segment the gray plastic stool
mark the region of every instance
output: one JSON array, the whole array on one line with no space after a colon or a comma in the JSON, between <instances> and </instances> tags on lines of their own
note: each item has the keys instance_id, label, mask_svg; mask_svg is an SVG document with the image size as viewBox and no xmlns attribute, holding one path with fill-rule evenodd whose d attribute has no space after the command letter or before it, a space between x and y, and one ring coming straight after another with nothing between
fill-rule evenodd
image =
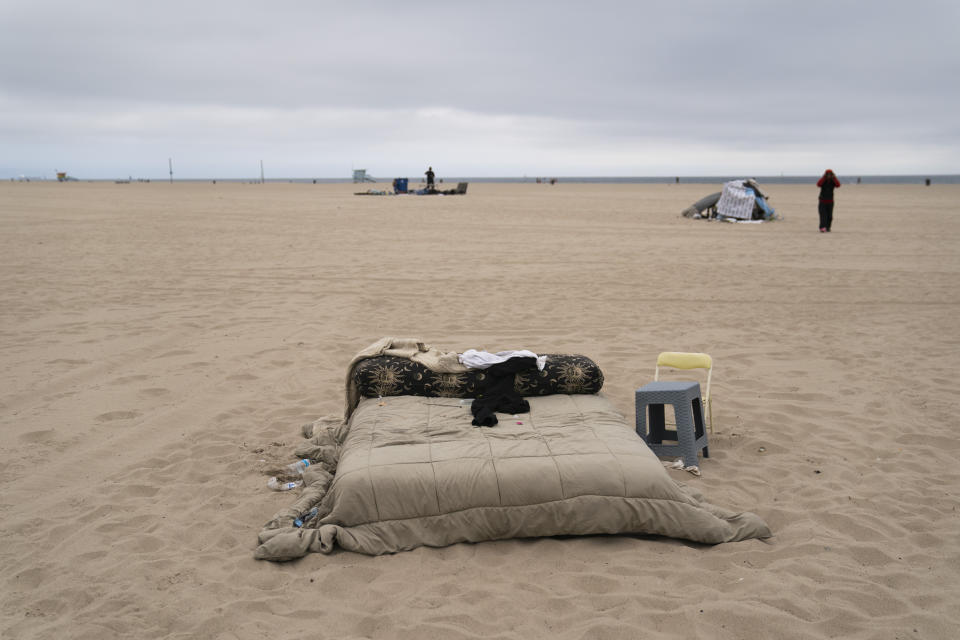
<instances>
[{"instance_id":1,"label":"gray plastic stool","mask_svg":"<svg viewBox=\"0 0 960 640\"><path fill-rule=\"evenodd\" d=\"M699 382L678 382L658 381L646 384L635 392L636 404L636 431L657 456L682 456L684 466L698 466L698 451L702 448L704 459L709 457L707 437L704 425ZM667 403L673 405L676 419L676 431L665 429L664 407ZM663 444L664 439L676 442L676 444ZM647 412L648 408L650 416L649 431L647 423Z\"/></svg>"}]
</instances>

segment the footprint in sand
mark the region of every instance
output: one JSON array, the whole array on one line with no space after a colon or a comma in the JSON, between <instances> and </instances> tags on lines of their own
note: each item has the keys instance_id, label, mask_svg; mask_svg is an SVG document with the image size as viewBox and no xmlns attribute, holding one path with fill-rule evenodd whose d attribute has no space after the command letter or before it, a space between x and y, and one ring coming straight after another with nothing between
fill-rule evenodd
<instances>
[{"instance_id":1,"label":"footprint in sand","mask_svg":"<svg viewBox=\"0 0 960 640\"><path fill-rule=\"evenodd\" d=\"M26 433L19 436L19 441L26 444L48 444L55 440L55 429L46 429L44 430L39 430Z\"/></svg>"},{"instance_id":2,"label":"footprint in sand","mask_svg":"<svg viewBox=\"0 0 960 640\"><path fill-rule=\"evenodd\" d=\"M167 352L154 357L157 358L163 358L179 356L187 355L191 355L195 352L188 350L175 350Z\"/></svg>"},{"instance_id":3,"label":"footprint in sand","mask_svg":"<svg viewBox=\"0 0 960 640\"><path fill-rule=\"evenodd\" d=\"M48 569L48 565L42 565L42 566L29 569L14 575L12 579L7 581L9 585L17 589L35 589L49 580L51 576L56 575L56 572Z\"/></svg>"},{"instance_id":4,"label":"footprint in sand","mask_svg":"<svg viewBox=\"0 0 960 640\"><path fill-rule=\"evenodd\" d=\"M147 498L155 496L160 490L157 486L138 484L125 485L122 495L125 497Z\"/></svg>"},{"instance_id":5,"label":"footprint in sand","mask_svg":"<svg viewBox=\"0 0 960 640\"><path fill-rule=\"evenodd\" d=\"M127 420L135 418L139 415L137 412L129 411L112 411L95 416L95 420L99 422L110 422L120 420Z\"/></svg>"},{"instance_id":6,"label":"footprint in sand","mask_svg":"<svg viewBox=\"0 0 960 640\"><path fill-rule=\"evenodd\" d=\"M145 380L149 378L150 376L142 374L138 374L134 375L131 375L119 377L111 381L110 384L115 385L120 385L127 384L131 382L137 382Z\"/></svg>"},{"instance_id":7,"label":"footprint in sand","mask_svg":"<svg viewBox=\"0 0 960 640\"><path fill-rule=\"evenodd\" d=\"M172 392L168 388L146 388L140 390L140 394L141 393L148 396L156 397L166 395Z\"/></svg>"},{"instance_id":8,"label":"footprint in sand","mask_svg":"<svg viewBox=\"0 0 960 640\"><path fill-rule=\"evenodd\" d=\"M154 553L166 546L167 542L159 537L147 534L142 534L123 539L114 543L118 546L134 553L145 553L149 554Z\"/></svg>"}]
</instances>

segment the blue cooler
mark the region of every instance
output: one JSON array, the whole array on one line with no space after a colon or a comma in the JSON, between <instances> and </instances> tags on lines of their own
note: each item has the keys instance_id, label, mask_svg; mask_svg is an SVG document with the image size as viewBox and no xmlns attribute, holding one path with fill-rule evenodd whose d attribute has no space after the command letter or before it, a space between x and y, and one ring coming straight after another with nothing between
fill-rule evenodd
<instances>
[{"instance_id":1,"label":"blue cooler","mask_svg":"<svg viewBox=\"0 0 960 640\"><path fill-rule=\"evenodd\" d=\"M408 193L408 178L397 178L394 182L394 189L395 193Z\"/></svg>"}]
</instances>

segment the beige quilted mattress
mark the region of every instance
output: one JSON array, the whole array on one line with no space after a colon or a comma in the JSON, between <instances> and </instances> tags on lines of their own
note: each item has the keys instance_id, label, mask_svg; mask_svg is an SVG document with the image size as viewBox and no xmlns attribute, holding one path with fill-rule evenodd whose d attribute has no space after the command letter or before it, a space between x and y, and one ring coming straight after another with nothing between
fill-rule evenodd
<instances>
[{"instance_id":1,"label":"beige quilted mattress","mask_svg":"<svg viewBox=\"0 0 960 640\"><path fill-rule=\"evenodd\" d=\"M602 395L556 395L528 398L531 413L515 416L499 413L500 423L493 428L472 427L469 406L459 399L401 396L363 400L352 416L334 480L324 500L319 528L320 549L328 552L336 546L368 554L390 553L422 546L438 546L507 538L580 534L657 534L706 543L719 543L771 535L764 521L750 512L735 513L701 502L671 479L659 461L620 414Z\"/></svg>"}]
</instances>

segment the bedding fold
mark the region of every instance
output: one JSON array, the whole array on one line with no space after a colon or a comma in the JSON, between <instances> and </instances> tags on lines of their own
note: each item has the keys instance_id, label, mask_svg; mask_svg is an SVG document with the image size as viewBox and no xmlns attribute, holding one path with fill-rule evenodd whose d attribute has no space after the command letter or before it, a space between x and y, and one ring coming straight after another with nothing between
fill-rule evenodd
<instances>
[{"instance_id":1,"label":"bedding fold","mask_svg":"<svg viewBox=\"0 0 960 640\"><path fill-rule=\"evenodd\" d=\"M771 536L770 530L758 515L716 507L673 480L635 431L604 397L599 395L555 395L529 398L530 413L514 417L503 413L498 427L480 429L470 425L470 408L456 399L400 396L361 400L353 414L339 456L337 472L320 505L317 534L270 534L260 555L270 560L315 551L328 553L337 548L374 555L432 546L520 537L608 534L660 535L711 544Z\"/></svg>"}]
</instances>

